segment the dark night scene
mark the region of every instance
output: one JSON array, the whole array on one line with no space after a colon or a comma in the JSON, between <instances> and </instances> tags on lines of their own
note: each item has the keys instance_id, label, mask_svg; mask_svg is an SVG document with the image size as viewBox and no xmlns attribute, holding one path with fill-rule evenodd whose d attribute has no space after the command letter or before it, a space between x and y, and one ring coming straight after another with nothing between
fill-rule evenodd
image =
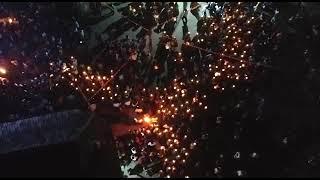
<instances>
[{"instance_id":1,"label":"dark night scene","mask_svg":"<svg viewBox=\"0 0 320 180\"><path fill-rule=\"evenodd\" d=\"M27 2L0 2L0 177L83 177L126 178L241 178L248 177L275 178L320 177L320 3L314 2L80 2Z\"/></svg>"}]
</instances>

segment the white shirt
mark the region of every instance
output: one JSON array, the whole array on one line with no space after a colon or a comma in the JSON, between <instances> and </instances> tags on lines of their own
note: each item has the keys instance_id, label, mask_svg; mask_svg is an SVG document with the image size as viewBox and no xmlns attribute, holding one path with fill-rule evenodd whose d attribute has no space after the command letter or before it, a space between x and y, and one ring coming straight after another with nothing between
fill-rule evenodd
<instances>
[{"instance_id":1,"label":"white shirt","mask_svg":"<svg viewBox=\"0 0 320 180\"><path fill-rule=\"evenodd\" d=\"M131 101L128 101L124 103L126 104L124 105L129 106L131 103Z\"/></svg>"},{"instance_id":2,"label":"white shirt","mask_svg":"<svg viewBox=\"0 0 320 180\"><path fill-rule=\"evenodd\" d=\"M113 106L116 107L120 107L121 103L114 103Z\"/></svg>"},{"instance_id":3,"label":"white shirt","mask_svg":"<svg viewBox=\"0 0 320 180\"><path fill-rule=\"evenodd\" d=\"M84 33L84 30L81 30L81 35L83 39L85 35Z\"/></svg>"},{"instance_id":4,"label":"white shirt","mask_svg":"<svg viewBox=\"0 0 320 180\"><path fill-rule=\"evenodd\" d=\"M120 80L123 80L124 78L125 77L121 74L119 77Z\"/></svg>"},{"instance_id":5,"label":"white shirt","mask_svg":"<svg viewBox=\"0 0 320 180\"><path fill-rule=\"evenodd\" d=\"M91 104L90 107L89 107L91 111L95 111L96 109L96 104Z\"/></svg>"}]
</instances>

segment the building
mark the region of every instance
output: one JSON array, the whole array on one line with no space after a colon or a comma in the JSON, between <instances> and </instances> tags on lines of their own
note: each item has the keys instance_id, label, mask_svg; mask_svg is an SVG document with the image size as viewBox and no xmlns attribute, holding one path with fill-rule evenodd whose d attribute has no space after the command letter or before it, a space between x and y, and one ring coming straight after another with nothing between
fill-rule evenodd
<instances>
[{"instance_id":1,"label":"building","mask_svg":"<svg viewBox=\"0 0 320 180\"><path fill-rule=\"evenodd\" d=\"M98 176L103 177L121 177L120 166L115 164L117 159L110 143L107 148L96 149L94 145L95 133L91 125L93 121L97 120L102 121L100 119L78 110L62 112L7 123L0 124L0 154L1 166L0 177L94 177ZM112 136L110 136L109 142L112 142Z\"/></svg>"}]
</instances>

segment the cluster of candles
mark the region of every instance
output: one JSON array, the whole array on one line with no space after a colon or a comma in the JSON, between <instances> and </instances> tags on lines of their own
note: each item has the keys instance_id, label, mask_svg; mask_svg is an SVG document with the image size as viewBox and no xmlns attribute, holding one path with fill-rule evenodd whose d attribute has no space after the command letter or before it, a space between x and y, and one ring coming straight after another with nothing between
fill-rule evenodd
<instances>
[{"instance_id":1,"label":"cluster of candles","mask_svg":"<svg viewBox=\"0 0 320 180\"><path fill-rule=\"evenodd\" d=\"M19 21L15 18L9 17L5 17L7 18L2 18L0 19L0 23L4 24L5 25L10 24L8 25L15 24L19 24Z\"/></svg>"},{"instance_id":2,"label":"cluster of candles","mask_svg":"<svg viewBox=\"0 0 320 180\"><path fill-rule=\"evenodd\" d=\"M116 81L109 81L113 78L117 79L115 76L115 71L111 70L105 74L95 73L90 66L84 67L76 67L70 64L62 68L62 73L59 78L77 90L81 90L86 96L90 100L96 101L99 100L105 101L109 100L115 104L120 102L124 102L123 105L130 104L137 108L142 108L142 111L159 116L163 119L177 118L192 119L197 109L207 109L205 102L207 95L197 90L196 85L200 83L198 74L196 75L189 81L183 82L182 80L174 79L171 84L167 88L152 87L148 88L138 87L131 88L128 84L117 83ZM58 81L55 86L58 86ZM150 103L154 104L152 107ZM100 89L101 91L97 94ZM134 97L139 97L135 99Z\"/></svg>"},{"instance_id":3,"label":"cluster of candles","mask_svg":"<svg viewBox=\"0 0 320 180\"><path fill-rule=\"evenodd\" d=\"M253 25L256 21L256 18L248 14L245 8L244 3L238 2L223 8L224 12L221 18L217 17L205 17L199 21L203 21L201 26L193 41L185 41L184 44L198 49L207 53L212 54L212 59L207 65L206 70L211 76L213 89L217 91L222 91L228 88L235 88L238 81L243 80L249 80L250 69L252 66L252 45L253 36L252 38L253 31L257 31ZM214 49L208 49L212 44L214 42L219 42L218 46Z\"/></svg>"},{"instance_id":4,"label":"cluster of candles","mask_svg":"<svg viewBox=\"0 0 320 180\"><path fill-rule=\"evenodd\" d=\"M137 21L144 21L144 16L145 16L144 12L152 12L152 16L154 21L155 21L157 26L161 26L169 22L173 22L173 23L177 22L178 15L178 11L175 6L177 6L177 2L173 2L170 4L162 5L162 2L152 2L148 5L141 2L133 2L128 6L129 10L129 12L128 17L126 16L122 16L127 18L129 19L128 20L137 25L148 31L151 30L142 26L137 22L135 20L140 19ZM163 13L164 12L166 12L167 18L167 19L162 22L160 19L162 19ZM139 19L139 15L141 15L140 17ZM131 19L136 19L134 20L133 20Z\"/></svg>"},{"instance_id":5,"label":"cluster of candles","mask_svg":"<svg viewBox=\"0 0 320 180\"><path fill-rule=\"evenodd\" d=\"M0 19L0 23L4 24L2 25L13 24L18 24L18 20L17 22L16 18L8 17L4 18L2 18ZM7 73L7 72L6 68L2 67L0 67L0 82L3 84L3 83L8 82L8 79L4 77L1 77L2 76L6 75Z\"/></svg>"},{"instance_id":6,"label":"cluster of candles","mask_svg":"<svg viewBox=\"0 0 320 180\"><path fill-rule=\"evenodd\" d=\"M161 163L161 168L159 172L161 177L177 177L181 176L180 170L184 168L188 162L190 157L190 153L198 146L196 140L192 139L188 133L181 131L181 128L177 128L173 126L166 124L150 123L150 125L133 132L135 136L147 139L152 139L156 141L156 153L152 152L148 154L146 158L156 155L157 157L154 163ZM143 153L143 148L141 148L141 153ZM187 178L189 176L183 175Z\"/></svg>"},{"instance_id":7,"label":"cluster of candles","mask_svg":"<svg viewBox=\"0 0 320 180\"><path fill-rule=\"evenodd\" d=\"M241 78L248 81L248 75L250 64L249 60L252 47L252 24L255 18L250 16L246 14L243 8L239 2L237 6L233 6L227 7L224 14L222 18L222 26L225 36L223 40L222 48L223 52L220 52L222 56L227 55L232 56L241 60L233 63L231 58L229 61L226 57L219 58L218 64L217 64L219 71L215 71L213 79L214 84L216 84L216 77L220 77L222 73L228 79L235 79L237 80Z\"/></svg>"},{"instance_id":8,"label":"cluster of candles","mask_svg":"<svg viewBox=\"0 0 320 180\"><path fill-rule=\"evenodd\" d=\"M137 16L135 15L142 13L143 5L143 3L141 2L135 2L128 6L129 8L129 12L132 13L133 16Z\"/></svg>"},{"instance_id":9,"label":"cluster of candles","mask_svg":"<svg viewBox=\"0 0 320 180\"><path fill-rule=\"evenodd\" d=\"M197 142L190 133L189 126L192 121L198 113L208 109L206 102L207 96L205 92L201 92L200 87L203 78L200 74L196 74L191 77L186 78L175 78L169 83L167 87L143 87L129 82L123 83L119 83L118 70L110 69L105 72L98 72L90 66L79 66L76 62L75 57L70 57L70 63L64 64L60 71L54 74L49 75L51 84L58 87L60 83L65 83L84 94L88 103L93 103L99 101L111 101L116 106L120 108L134 109L135 113L135 119L137 123L147 123L148 125L139 130L140 135L147 136L156 136L158 146L156 155L161 159L162 167L160 171L161 177L190 177L183 174L179 174L190 157L193 149L197 146ZM223 16L219 19L216 17L208 17L203 24L203 31L196 35L195 41L185 41L185 45L208 51L208 42L212 40L221 42L216 50L214 48L213 60L206 64L205 72L201 74L209 74L213 85L213 90L222 91L231 84L231 88L236 88L236 82L249 79L249 74L251 65L249 60L252 47L252 25L255 21L255 18L248 15L240 2L224 8ZM141 11L141 4L137 7L129 7L133 14ZM1 21L11 24L18 23L14 18L8 18ZM175 59L179 63L185 63L180 52ZM0 68L0 76L7 73L4 68ZM156 64L154 70L160 69ZM172 45L167 45L169 50ZM54 62L49 64L54 67ZM125 67L120 71L125 71Z\"/></svg>"},{"instance_id":10,"label":"cluster of candles","mask_svg":"<svg viewBox=\"0 0 320 180\"><path fill-rule=\"evenodd\" d=\"M133 108L139 109L135 119L137 123L147 123L148 125L138 131L143 137L157 135L157 139L158 149L157 156L161 159L162 167L160 171L161 177L181 177L179 169L183 168L192 150L196 147L196 143L188 132L188 124L196 117L197 113L208 109L206 102L207 94L198 91L201 81L201 76L196 74L188 80L175 79L165 88L154 87L148 88L131 86L127 84L124 85L115 81L111 81L115 76L116 71L112 70L104 74L97 73L89 66L79 69L76 65L69 64L69 66L63 67L61 78L67 82L77 90L81 90L85 93L89 100L100 100L104 101L109 100L115 104L119 104L119 108ZM207 25L204 23L208 31L204 31L202 35L196 34L199 38L193 42L185 42L186 45L197 47L200 49L206 48L205 42L209 39L218 39L222 36L222 44L214 55L216 60L207 64L207 73L212 76L213 89L218 90L223 90L230 87L224 86L227 80L232 80L231 88L235 88L235 81L248 80L250 63L249 61L252 44L252 34L251 25L256 19L246 14L244 8L238 3L233 6L225 7L225 11L219 24L213 17L207 18L211 19L212 23ZM181 57L181 53L178 53L176 60L183 62ZM156 64L154 70L159 69ZM127 105L120 107L120 104Z\"/></svg>"},{"instance_id":11,"label":"cluster of candles","mask_svg":"<svg viewBox=\"0 0 320 180\"><path fill-rule=\"evenodd\" d=\"M115 70L110 70L107 74L94 73L93 69L89 66L85 67L77 67L71 63L62 68L56 85L63 82L67 83L76 90L83 92L89 101L111 101L116 107L132 109L136 112L135 119L137 123L144 123L148 125L140 131L146 136L150 134L151 137L155 132L158 136L157 141L161 146L157 154L164 165L161 172L162 176L177 176L177 169L181 168L178 162L182 162L181 167L188 160L181 154L188 154L185 156L189 157L189 149L195 147L194 141L188 142L193 138L188 133L188 124L194 119L197 113L208 109L206 102L207 96L204 92L200 92L197 88L199 83L199 76L196 74L192 80L184 82L178 79L174 79L166 88L153 87L149 88L139 87L129 88L128 84L124 85L115 81L109 81L113 78L117 79L115 76ZM166 141L162 141L159 139L166 139ZM139 97L134 99L130 97ZM184 134L178 133L179 132L184 132ZM167 137L169 135L172 139ZM52 80L54 78L52 74Z\"/></svg>"}]
</instances>

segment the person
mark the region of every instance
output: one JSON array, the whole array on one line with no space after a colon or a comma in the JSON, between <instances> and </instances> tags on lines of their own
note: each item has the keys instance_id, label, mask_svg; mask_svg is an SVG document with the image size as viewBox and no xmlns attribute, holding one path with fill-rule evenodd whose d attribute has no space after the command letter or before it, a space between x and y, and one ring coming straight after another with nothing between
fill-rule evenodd
<instances>
[{"instance_id":1,"label":"person","mask_svg":"<svg viewBox=\"0 0 320 180\"><path fill-rule=\"evenodd\" d=\"M175 29L176 19L177 18L174 18L170 20L166 23L165 22L164 29L170 37L173 33Z\"/></svg>"},{"instance_id":2,"label":"person","mask_svg":"<svg viewBox=\"0 0 320 180\"><path fill-rule=\"evenodd\" d=\"M207 18L207 12L205 8L204 12L203 16L205 17L203 18Z\"/></svg>"},{"instance_id":3,"label":"person","mask_svg":"<svg viewBox=\"0 0 320 180\"><path fill-rule=\"evenodd\" d=\"M129 169L130 176L131 175L137 175L143 172L143 166L140 164L136 165L133 169Z\"/></svg>"},{"instance_id":4,"label":"person","mask_svg":"<svg viewBox=\"0 0 320 180\"><path fill-rule=\"evenodd\" d=\"M188 28L188 23L187 25L188 21L186 16L183 16L182 18L183 24L182 29L183 27L183 38L184 40L189 31Z\"/></svg>"},{"instance_id":5,"label":"person","mask_svg":"<svg viewBox=\"0 0 320 180\"><path fill-rule=\"evenodd\" d=\"M190 7L191 11L190 12L195 16L198 21L200 17L199 14L200 4L197 2L191 2Z\"/></svg>"}]
</instances>

